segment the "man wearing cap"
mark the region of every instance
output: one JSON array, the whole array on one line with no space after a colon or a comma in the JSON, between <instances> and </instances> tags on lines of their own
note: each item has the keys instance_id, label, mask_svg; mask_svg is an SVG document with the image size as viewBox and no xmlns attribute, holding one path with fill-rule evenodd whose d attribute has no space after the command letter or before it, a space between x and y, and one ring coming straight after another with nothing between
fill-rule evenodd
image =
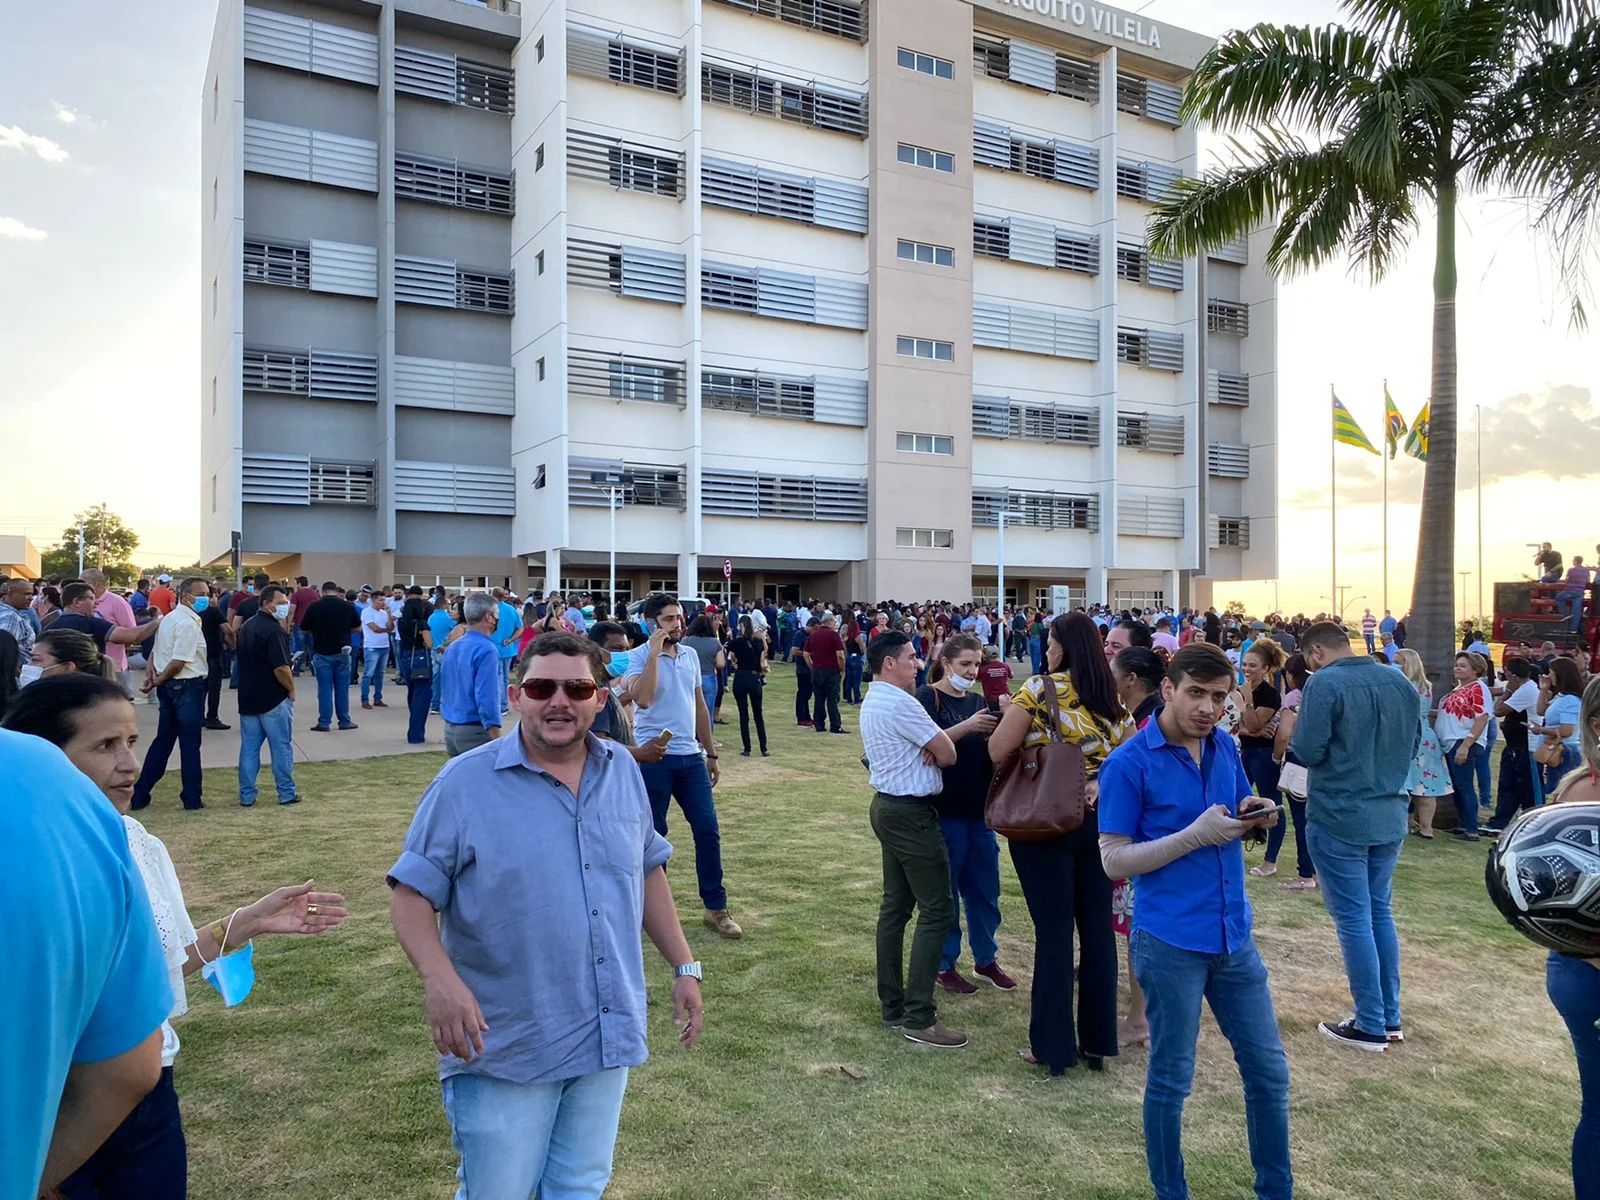
<instances>
[{"instance_id":1,"label":"man wearing cap","mask_svg":"<svg viewBox=\"0 0 1600 1200\"><path fill-rule=\"evenodd\" d=\"M177 603L176 593L171 589L172 575L163 573L157 576L157 585L150 593L148 598L150 607L154 607L165 616L172 612Z\"/></svg>"}]
</instances>

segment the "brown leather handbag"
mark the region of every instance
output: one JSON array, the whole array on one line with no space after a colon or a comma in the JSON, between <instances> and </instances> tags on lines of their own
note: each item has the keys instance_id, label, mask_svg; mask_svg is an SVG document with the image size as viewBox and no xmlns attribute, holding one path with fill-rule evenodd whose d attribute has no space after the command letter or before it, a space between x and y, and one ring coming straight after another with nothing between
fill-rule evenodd
<instances>
[{"instance_id":1,"label":"brown leather handbag","mask_svg":"<svg viewBox=\"0 0 1600 1200\"><path fill-rule=\"evenodd\" d=\"M1059 702L1053 678L1046 674L1044 696L1050 741L1044 745L1021 747L1016 754L998 766L992 778L985 805L986 826L1009 839L1024 842L1048 840L1080 829L1086 816L1086 761L1081 746L1060 737Z\"/></svg>"}]
</instances>

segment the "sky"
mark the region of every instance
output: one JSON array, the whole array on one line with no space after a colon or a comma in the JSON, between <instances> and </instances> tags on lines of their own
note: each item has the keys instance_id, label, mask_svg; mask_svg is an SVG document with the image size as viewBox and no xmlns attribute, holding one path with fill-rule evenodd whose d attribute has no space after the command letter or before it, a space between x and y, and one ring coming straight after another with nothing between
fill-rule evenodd
<instances>
[{"instance_id":1,"label":"sky","mask_svg":"<svg viewBox=\"0 0 1600 1200\"><path fill-rule=\"evenodd\" d=\"M199 551L199 100L214 11L207 3L130 2L96 8L92 22L72 5L12 5L0 44L0 406L8 436L7 501L0 508L0 533L25 533L41 548L57 540L74 512L103 501L141 535L138 560L188 562ZM1570 556L1600 541L1592 500L1600 456L1600 333L1573 332L1547 251L1529 231L1526 205L1502 196L1464 201L1458 243L1461 437L1456 567L1467 570L1467 609L1476 613L1479 587L1531 571L1529 542L1550 540ZM1328 398L1330 384L1376 443L1381 437L1384 381L1409 422L1429 394L1433 232L1423 229L1399 269L1378 286L1350 277L1341 264L1282 283L1279 296L1280 581L1217 584L1216 600L1241 599L1252 610L1320 611L1331 607ZM1342 446L1338 452L1339 578L1347 611L1408 607L1422 466L1401 454L1389 473L1387 593L1379 458ZM1331 0L1128 0L1144 18L1212 34L1261 21L1320 23L1339 16ZM1483 432L1482 575L1476 517L1474 411L1480 405Z\"/></svg>"}]
</instances>

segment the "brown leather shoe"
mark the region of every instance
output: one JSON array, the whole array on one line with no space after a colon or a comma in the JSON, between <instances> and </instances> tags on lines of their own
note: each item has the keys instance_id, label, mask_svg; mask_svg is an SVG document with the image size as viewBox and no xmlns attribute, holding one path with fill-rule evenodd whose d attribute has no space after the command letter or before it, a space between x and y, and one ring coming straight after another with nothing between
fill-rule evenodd
<instances>
[{"instance_id":1,"label":"brown leather shoe","mask_svg":"<svg viewBox=\"0 0 1600 1200\"><path fill-rule=\"evenodd\" d=\"M903 1035L907 1040L919 1045L937 1048L962 1048L967 1046L969 1039L965 1033L948 1029L936 1021L931 1025L923 1029L903 1028Z\"/></svg>"},{"instance_id":2,"label":"brown leather shoe","mask_svg":"<svg viewBox=\"0 0 1600 1200\"><path fill-rule=\"evenodd\" d=\"M730 916L726 908L717 910L706 910L703 917L704 924L718 933L721 937L732 940L742 938L743 930Z\"/></svg>"}]
</instances>

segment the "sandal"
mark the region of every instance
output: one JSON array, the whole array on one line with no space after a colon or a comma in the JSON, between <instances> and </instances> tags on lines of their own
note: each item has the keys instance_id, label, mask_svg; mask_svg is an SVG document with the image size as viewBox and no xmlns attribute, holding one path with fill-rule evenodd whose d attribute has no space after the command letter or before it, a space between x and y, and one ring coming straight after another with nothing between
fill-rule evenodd
<instances>
[{"instance_id":1,"label":"sandal","mask_svg":"<svg viewBox=\"0 0 1600 1200\"><path fill-rule=\"evenodd\" d=\"M1279 886L1285 890L1298 891L1306 891L1319 890L1319 884L1315 878L1308 879L1297 878L1283 883Z\"/></svg>"},{"instance_id":2,"label":"sandal","mask_svg":"<svg viewBox=\"0 0 1600 1200\"><path fill-rule=\"evenodd\" d=\"M1039 1065L1037 1060L1030 1048L1023 1048L1019 1050L1019 1058L1025 1063L1029 1065Z\"/></svg>"},{"instance_id":3,"label":"sandal","mask_svg":"<svg viewBox=\"0 0 1600 1200\"><path fill-rule=\"evenodd\" d=\"M1249 868L1249 874L1253 877L1270 877L1276 875L1278 870L1275 863L1264 863Z\"/></svg>"}]
</instances>

